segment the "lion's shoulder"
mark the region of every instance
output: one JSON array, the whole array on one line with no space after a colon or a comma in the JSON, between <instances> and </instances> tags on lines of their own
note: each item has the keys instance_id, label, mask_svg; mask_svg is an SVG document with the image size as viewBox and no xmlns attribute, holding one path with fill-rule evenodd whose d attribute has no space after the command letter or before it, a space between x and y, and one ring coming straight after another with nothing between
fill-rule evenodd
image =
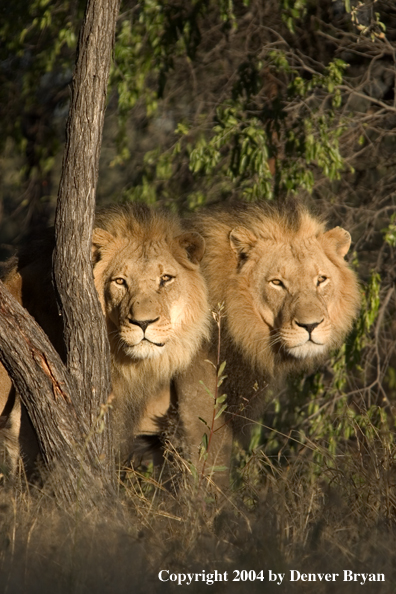
<instances>
[{"instance_id":1,"label":"lion's shoulder","mask_svg":"<svg viewBox=\"0 0 396 594\"><path fill-rule=\"evenodd\" d=\"M54 246L54 234L53 229L48 229L40 239L34 240L27 245L19 247L15 255L0 266L0 278L17 301L26 308L44 330L59 353L63 358L65 353L62 324L59 315L52 280L52 254Z\"/></svg>"}]
</instances>

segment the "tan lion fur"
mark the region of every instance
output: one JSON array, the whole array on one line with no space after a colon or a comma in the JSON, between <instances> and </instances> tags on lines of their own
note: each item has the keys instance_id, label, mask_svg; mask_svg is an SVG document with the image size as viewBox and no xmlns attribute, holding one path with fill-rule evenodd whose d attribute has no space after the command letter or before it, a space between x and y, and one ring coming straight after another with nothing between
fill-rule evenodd
<instances>
[{"instance_id":1,"label":"tan lion fur","mask_svg":"<svg viewBox=\"0 0 396 594\"><path fill-rule=\"evenodd\" d=\"M137 433L155 431L154 417L165 412L169 405L170 384L171 378L186 368L208 334L209 324L209 312L206 287L198 265L204 250L204 241L196 232L185 233L176 217L137 204L111 207L98 214L93 235L93 267L95 284L105 316L110 340L115 434L122 462L131 452L133 438ZM59 351L63 353L61 320L57 314L53 290L50 280L51 268L51 250L40 257L32 256L33 262L24 256L11 262L3 275L4 282L17 298L42 325ZM8 410L7 433L3 433L3 441L12 445L18 432L20 415L17 402L12 414ZM11 396L9 378L4 376L0 391L0 415L3 408L7 413L7 400ZM15 466L17 451L15 447L8 452L11 459L11 466Z\"/></svg>"},{"instance_id":2,"label":"tan lion fur","mask_svg":"<svg viewBox=\"0 0 396 594\"><path fill-rule=\"evenodd\" d=\"M169 388L171 379L186 368L201 345L203 338L207 338L209 330L209 311L206 286L198 266L203 254L204 243L198 234L185 233L176 218L169 214L159 213L142 206L110 208L96 218L98 227L93 237L95 263L94 268L95 283L106 318L111 349L113 393L116 397L117 433L127 437L132 436L131 425L134 429L132 433L155 431L154 418L166 412L169 404ZM131 353L128 338L129 327L123 316L129 316L131 312L138 313L149 319L160 318L157 324L152 324L156 332L154 338L165 345L153 353L149 351L142 354ZM111 279L123 275L128 281L125 308L117 309L116 300L111 292ZM159 288L156 278L166 273L176 277L167 288ZM122 456L130 452L132 444L127 443L121 446ZM109 234L110 238L102 234L101 229ZM128 426L122 427L126 420ZM111 314L116 310L116 316Z\"/></svg>"},{"instance_id":3,"label":"tan lion fur","mask_svg":"<svg viewBox=\"0 0 396 594\"><path fill-rule=\"evenodd\" d=\"M227 410L216 422L211 455L214 463L224 463L228 459L232 435L248 442L252 422L262 416L268 397L267 387L275 388L281 379L292 373L313 369L328 355L329 350L341 345L351 327L359 309L360 297L357 278L344 259L350 244L350 234L339 227L327 232L325 223L300 206L273 208L263 205L247 205L234 209L220 209L197 215L193 221L193 228L205 237L206 251L202 263L202 269L207 282L211 307L215 308L220 303L224 304L222 324L220 361L226 361L227 378L220 389L227 394ZM192 402L192 407L182 407L184 423L190 434L189 442L194 443L202 432L202 425L193 421L197 415L210 420L212 403L206 392L199 387L200 379L214 393L215 383L212 365L202 362L208 359L215 363L217 344L217 328L213 325L212 343L207 343L187 372L178 381L179 399Z\"/></svg>"}]
</instances>

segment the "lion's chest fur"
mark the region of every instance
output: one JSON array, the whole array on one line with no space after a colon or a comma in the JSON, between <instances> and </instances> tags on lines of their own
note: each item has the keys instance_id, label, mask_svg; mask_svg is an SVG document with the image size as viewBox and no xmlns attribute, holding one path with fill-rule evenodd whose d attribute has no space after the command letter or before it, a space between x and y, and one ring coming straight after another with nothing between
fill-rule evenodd
<instances>
[{"instance_id":1,"label":"lion's chest fur","mask_svg":"<svg viewBox=\"0 0 396 594\"><path fill-rule=\"evenodd\" d=\"M285 385L288 376L296 372L307 371L313 366L313 362L300 361L280 355L274 354L271 359L267 359L268 365L263 364L254 364L248 353L244 352L243 345L237 344L229 331L226 318L225 318L221 336L220 363L226 362L224 374L227 376L220 388L219 395L223 393L227 395L226 403L227 407L225 415L233 429L233 433L243 440L248 440L252 424L265 414L273 402L274 397ZM217 338L207 347L205 358L215 361L217 354ZM211 390L215 390L216 376L213 368L207 368L207 374L213 373L211 379L205 378Z\"/></svg>"},{"instance_id":2,"label":"lion's chest fur","mask_svg":"<svg viewBox=\"0 0 396 594\"><path fill-rule=\"evenodd\" d=\"M122 370L113 366L112 371L113 386L112 391L113 400L111 414L115 447L121 462L126 462L134 451L134 441L139 434L154 434L159 432L155 421L156 417L160 417L166 414L170 403L170 380L158 376L158 374L147 375L146 380L138 375L135 367Z\"/></svg>"}]
</instances>

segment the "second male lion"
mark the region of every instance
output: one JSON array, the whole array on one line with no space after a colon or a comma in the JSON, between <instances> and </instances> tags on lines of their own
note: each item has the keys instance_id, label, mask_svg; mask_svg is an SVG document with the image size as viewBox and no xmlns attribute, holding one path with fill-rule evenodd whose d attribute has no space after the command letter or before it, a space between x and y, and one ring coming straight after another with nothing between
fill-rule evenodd
<instances>
[{"instance_id":1,"label":"second male lion","mask_svg":"<svg viewBox=\"0 0 396 594\"><path fill-rule=\"evenodd\" d=\"M206 286L199 267L204 251L204 239L196 232L184 232L176 216L151 210L145 205L136 204L110 207L97 215L93 237L93 270L95 284L106 320L111 352L111 371L113 391L113 412L114 432L121 462L125 461L132 452L134 437L140 433L156 433L155 417L165 413L169 405L170 380L186 368L208 334L209 314ZM39 322L63 357L65 353L62 338L62 322L58 315L51 280L51 249L43 253L23 254L9 263L3 279L8 288ZM0 365L0 437L9 459L10 466L14 468L18 457L18 440L23 441L30 428L27 419L21 421L21 409L18 397L4 369Z\"/></svg>"},{"instance_id":2,"label":"second male lion","mask_svg":"<svg viewBox=\"0 0 396 594\"><path fill-rule=\"evenodd\" d=\"M360 300L357 278L344 259L351 242L350 234L339 227L327 230L325 224L302 207L277 209L262 205L247 205L234 209L220 209L197 215L193 221L193 228L205 238L206 250L201 266L208 286L211 308L224 303L222 324L220 362L226 361L227 378L219 390L227 394L227 410L214 422L209 455L211 464L229 464L232 436L246 443L249 439L249 428L263 413L266 400L265 391L267 386L276 386L279 380L292 373L312 369L323 361L330 350L342 344L358 312ZM205 427L197 418L204 418L209 426L213 417L213 400L208 391L214 394L216 378L213 365L217 357L217 328L213 327L212 338L197 355L190 368L177 382L182 420L188 434L187 443L197 443ZM207 386L203 389L200 380Z\"/></svg>"}]
</instances>

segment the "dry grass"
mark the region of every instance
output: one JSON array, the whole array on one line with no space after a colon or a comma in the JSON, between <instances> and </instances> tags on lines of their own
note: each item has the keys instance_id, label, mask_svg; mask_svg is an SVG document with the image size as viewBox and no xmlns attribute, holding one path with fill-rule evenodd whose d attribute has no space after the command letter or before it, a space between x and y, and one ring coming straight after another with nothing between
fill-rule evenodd
<instances>
[{"instance_id":1,"label":"dry grass","mask_svg":"<svg viewBox=\"0 0 396 594\"><path fill-rule=\"evenodd\" d=\"M60 594L173 591L178 585L159 582L158 573L162 568L177 573L227 571L229 582L216 582L211 588L217 592L271 591L296 592L361 592L360 582L301 582L287 582L291 568L306 573L351 571L362 573L385 573L386 583L367 583L363 592L395 592L396 574L394 475L391 460L385 459L379 442L363 457L352 449L317 473L309 456L300 455L281 462L269 459L260 448L248 459L247 465L233 473L237 478L234 491L222 496L212 487L194 485L186 465L173 453L173 464L166 470L166 488L161 480L165 478L136 471L126 472L120 485L118 500L109 508L83 513L77 508L66 511L58 508L44 490L23 488L3 489L0 495L0 592L10 594L23 592ZM234 570L264 570L265 581L233 582ZM268 570L287 574L281 586L267 582ZM208 587L202 581L188 585L189 591L200 592ZM177 475L178 487L169 486Z\"/></svg>"}]
</instances>

